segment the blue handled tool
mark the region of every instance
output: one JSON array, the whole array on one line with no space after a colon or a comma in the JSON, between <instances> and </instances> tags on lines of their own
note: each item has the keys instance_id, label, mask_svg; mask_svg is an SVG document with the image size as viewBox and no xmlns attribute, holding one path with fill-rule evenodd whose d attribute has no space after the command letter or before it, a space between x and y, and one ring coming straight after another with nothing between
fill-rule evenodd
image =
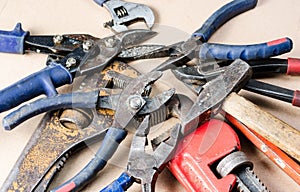
<instances>
[{"instance_id":1,"label":"blue handled tool","mask_svg":"<svg viewBox=\"0 0 300 192\"><path fill-rule=\"evenodd\" d=\"M42 94L49 96L53 96L56 95L56 88L66 84L72 83L74 77L77 76L102 70L106 66L112 62L122 49L123 49L127 46L131 46L144 41L155 35L157 33L147 30L132 30L124 32L112 36L101 39L93 38L84 40L81 44L80 41L74 42L77 45L69 48L71 49L59 50L66 55L61 57L58 61L51 61L46 68L39 71L0 91L0 112L8 110L24 102ZM48 50L49 47L46 48L40 44L40 47L44 47L44 50ZM33 37L30 39L39 39ZM11 37L10 33L7 38ZM9 50L8 51L13 52L13 50ZM87 35L86 37L91 37Z\"/></svg>"},{"instance_id":2,"label":"blue handled tool","mask_svg":"<svg viewBox=\"0 0 300 192\"><path fill-rule=\"evenodd\" d=\"M11 31L0 31L0 52L15 53L24 53L24 45L25 37L29 35L29 32L24 31L22 28L20 23L18 23L15 28Z\"/></svg>"},{"instance_id":3,"label":"blue handled tool","mask_svg":"<svg viewBox=\"0 0 300 192\"><path fill-rule=\"evenodd\" d=\"M143 46L143 45L126 49L120 53L119 58L126 60L144 59L162 57L171 57L153 70L161 71L174 68L185 64L195 58L200 58L201 60L212 59L231 59L229 60L240 59L246 60L251 59L261 59L279 55L288 52L292 49L292 41L288 38L284 38L266 43L249 45L226 45L206 43L216 30L217 30L230 19L242 13L255 7L257 3L257 0L233 0L219 9L207 19L201 27L193 33L192 37L186 41L167 46L159 45L149 45Z\"/></svg>"},{"instance_id":4,"label":"blue handled tool","mask_svg":"<svg viewBox=\"0 0 300 192\"><path fill-rule=\"evenodd\" d=\"M30 31L23 31L21 23L17 23L13 30L9 31L0 30L0 52L20 54L24 54L26 52L34 52L54 55L56 56L66 56L66 55L82 45L84 41L91 39L91 40L95 41L100 39L87 34L76 34L54 35L30 35Z\"/></svg>"},{"instance_id":5,"label":"blue handled tool","mask_svg":"<svg viewBox=\"0 0 300 192\"><path fill-rule=\"evenodd\" d=\"M222 59L233 60L239 58L243 60L250 60L267 58L279 55L288 52L292 49L292 43L291 39L287 38L284 38L265 43L249 45L229 45L221 44L203 43L199 52L199 58L204 60L211 59Z\"/></svg>"},{"instance_id":6,"label":"blue handled tool","mask_svg":"<svg viewBox=\"0 0 300 192\"><path fill-rule=\"evenodd\" d=\"M158 116L161 112L167 110L163 106L171 99L175 92L174 88L152 98L153 102L147 102L146 98L150 93L149 88L155 81L161 77L162 73L157 71L140 76L125 83L126 85L120 95L118 100L113 122L110 128L109 128L101 146L92 160L76 175L68 181L52 190L52 192L75 191L79 190L91 181L96 175L100 171L104 168L108 161L116 151L119 145L125 138L127 134L127 129L128 125L134 118L137 114L141 119L146 115ZM154 117L153 124L154 124L166 119L162 118L156 119Z\"/></svg>"},{"instance_id":7,"label":"blue handled tool","mask_svg":"<svg viewBox=\"0 0 300 192\"><path fill-rule=\"evenodd\" d=\"M172 128L170 136L166 141L162 142L153 150L153 154L148 153L144 150L147 144L147 136L149 132L150 127L149 116L147 116L138 128L132 140L127 166L127 170L120 175L121 176L99 192L124 192L135 182L141 183L143 192L155 192L155 183L159 174L163 169L168 161L172 158L175 152L178 142L181 137L180 131L181 127L180 124L178 124Z\"/></svg>"},{"instance_id":8,"label":"blue handled tool","mask_svg":"<svg viewBox=\"0 0 300 192\"><path fill-rule=\"evenodd\" d=\"M123 192L130 188L133 183L134 183L134 179L130 176L129 177L128 173L124 172L115 180L110 184L101 190L99 191L102 192Z\"/></svg>"}]
</instances>

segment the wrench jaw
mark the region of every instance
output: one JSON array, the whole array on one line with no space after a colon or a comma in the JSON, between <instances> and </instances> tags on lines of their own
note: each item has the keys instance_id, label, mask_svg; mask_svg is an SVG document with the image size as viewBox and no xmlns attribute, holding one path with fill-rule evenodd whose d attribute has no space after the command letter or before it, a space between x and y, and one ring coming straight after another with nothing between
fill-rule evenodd
<instances>
[{"instance_id":1,"label":"wrench jaw","mask_svg":"<svg viewBox=\"0 0 300 192\"><path fill-rule=\"evenodd\" d=\"M138 4L130 2L125 2L118 0L111 0L106 2L103 5L110 13L112 17L112 20L108 22L104 23L104 27L110 28L115 32L120 32L128 30L127 26L132 23L134 23L143 20L145 23L149 30L153 27L155 19L153 11L147 6L142 4Z\"/></svg>"}]
</instances>

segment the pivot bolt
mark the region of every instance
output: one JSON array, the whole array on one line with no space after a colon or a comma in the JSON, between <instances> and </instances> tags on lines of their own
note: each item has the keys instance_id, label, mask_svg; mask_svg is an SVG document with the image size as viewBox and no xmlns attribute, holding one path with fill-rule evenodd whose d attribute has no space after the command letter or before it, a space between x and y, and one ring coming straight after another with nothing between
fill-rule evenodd
<instances>
[{"instance_id":1,"label":"pivot bolt","mask_svg":"<svg viewBox=\"0 0 300 192\"><path fill-rule=\"evenodd\" d=\"M135 96L131 96L129 99L129 105L132 109L137 110L141 108L145 102L143 98L141 96L137 96L137 95Z\"/></svg>"},{"instance_id":2,"label":"pivot bolt","mask_svg":"<svg viewBox=\"0 0 300 192\"><path fill-rule=\"evenodd\" d=\"M93 45L94 44L93 40L87 40L85 41L84 41L82 46L83 46L84 51L88 51Z\"/></svg>"},{"instance_id":3,"label":"pivot bolt","mask_svg":"<svg viewBox=\"0 0 300 192\"><path fill-rule=\"evenodd\" d=\"M63 36L61 35L57 35L53 37L53 42L56 44L60 44L62 42L63 38Z\"/></svg>"},{"instance_id":4,"label":"pivot bolt","mask_svg":"<svg viewBox=\"0 0 300 192\"><path fill-rule=\"evenodd\" d=\"M75 63L77 62L75 58L71 57L67 59L66 63L66 67L69 68L77 64Z\"/></svg>"},{"instance_id":5,"label":"pivot bolt","mask_svg":"<svg viewBox=\"0 0 300 192\"><path fill-rule=\"evenodd\" d=\"M109 38L105 40L105 46L109 48L112 48L116 46L116 42L113 38Z\"/></svg>"}]
</instances>

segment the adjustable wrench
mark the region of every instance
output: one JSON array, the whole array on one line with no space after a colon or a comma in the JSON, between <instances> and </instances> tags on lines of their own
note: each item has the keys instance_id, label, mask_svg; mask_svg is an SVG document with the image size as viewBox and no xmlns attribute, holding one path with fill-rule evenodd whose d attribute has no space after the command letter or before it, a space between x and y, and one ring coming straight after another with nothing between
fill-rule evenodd
<instances>
[{"instance_id":1,"label":"adjustable wrench","mask_svg":"<svg viewBox=\"0 0 300 192\"><path fill-rule=\"evenodd\" d=\"M120 0L94 0L96 3L100 5L105 7L110 13L112 17L112 20L108 22L104 23L104 27L107 27L112 29L113 31L118 32L124 31L128 30L127 25L136 22L140 20L144 20L148 28L151 29L154 24L155 17L151 9L147 6L146 5L129 2L125 2Z\"/></svg>"}]
</instances>

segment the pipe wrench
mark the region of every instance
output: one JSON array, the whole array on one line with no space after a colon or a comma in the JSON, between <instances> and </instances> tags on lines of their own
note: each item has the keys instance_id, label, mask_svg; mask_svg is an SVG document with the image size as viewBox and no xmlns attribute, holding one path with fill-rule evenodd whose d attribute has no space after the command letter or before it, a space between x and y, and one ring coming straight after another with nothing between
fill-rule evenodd
<instances>
[{"instance_id":1,"label":"pipe wrench","mask_svg":"<svg viewBox=\"0 0 300 192\"><path fill-rule=\"evenodd\" d=\"M218 191L227 192L236 190L241 192L248 191L268 191L265 186L252 171L253 165L246 157L244 153L240 151L241 149L239 140L233 129L227 124L219 120L213 119L200 126L196 131L192 133L182 140L177 149L177 153L173 159L169 162L168 166L170 170L187 191L212 191L210 192Z\"/></svg>"}]
</instances>

